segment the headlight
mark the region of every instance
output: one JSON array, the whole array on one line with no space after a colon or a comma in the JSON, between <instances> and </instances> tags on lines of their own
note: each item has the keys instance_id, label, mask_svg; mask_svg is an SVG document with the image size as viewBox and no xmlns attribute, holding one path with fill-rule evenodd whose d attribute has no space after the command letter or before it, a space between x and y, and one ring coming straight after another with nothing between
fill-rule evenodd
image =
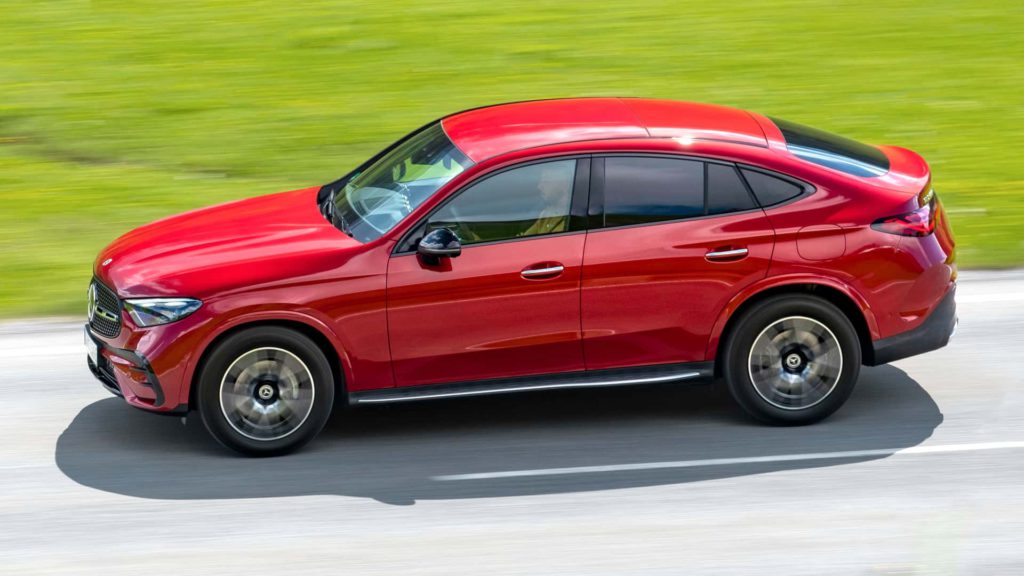
<instances>
[{"instance_id":1,"label":"headlight","mask_svg":"<svg viewBox=\"0 0 1024 576\"><path fill-rule=\"evenodd\" d=\"M124 307L136 325L142 327L146 327L164 324L179 320L198 310L203 302L198 300L186 298L144 298L142 299L130 299L124 300Z\"/></svg>"}]
</instances>

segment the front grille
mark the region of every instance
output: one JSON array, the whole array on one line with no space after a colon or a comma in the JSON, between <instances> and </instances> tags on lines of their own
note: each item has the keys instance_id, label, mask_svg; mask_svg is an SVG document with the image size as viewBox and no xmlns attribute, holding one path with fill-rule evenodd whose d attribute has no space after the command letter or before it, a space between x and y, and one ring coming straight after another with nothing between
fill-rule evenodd
<instances>
[{"instance_id":1,"label":"front grille","mask_svg":"<svg viewBox=\"0 0 1024 576\"><path fill-rule=\"evenodd\" d=\"M121 325L120 302L114 292L98 281L94 279L89 290L89 325L98 334L108 337L115 337L120 333Z\"/></svg>"}]
</instances>

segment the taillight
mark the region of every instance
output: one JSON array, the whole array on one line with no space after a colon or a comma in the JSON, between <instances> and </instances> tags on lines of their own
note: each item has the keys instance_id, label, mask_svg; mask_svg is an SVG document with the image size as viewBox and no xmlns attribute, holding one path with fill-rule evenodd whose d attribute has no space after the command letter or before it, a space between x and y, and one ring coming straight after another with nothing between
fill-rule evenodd
<instances>
[{"instance_id":1,"label":"taillight","mask_svg":"<svg viewBox=\"0 0 1024 576\"><path fill-rule=\"evenodd\" d=\"M922 194L919 200L921 207L913 211L898 215L886 217L877 220L870 226L875 230L896 235L921 237L933 234L936 223L936 197L933 191L929 190Z\"/></svg>"}]
</instances>

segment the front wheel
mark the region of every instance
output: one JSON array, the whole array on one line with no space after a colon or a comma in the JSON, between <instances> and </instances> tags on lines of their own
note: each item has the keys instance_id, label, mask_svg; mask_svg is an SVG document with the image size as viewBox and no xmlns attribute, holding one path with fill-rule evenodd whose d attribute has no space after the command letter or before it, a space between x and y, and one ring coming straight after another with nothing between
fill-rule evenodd
<instances>
[{"instance_id":1,"label":"front wheel","mask_svg":"<svg viewBox=\"0 0 1024 576\"><path fill-rule=\"evenodd\" d=\"M789 295L768 299L743 313L725 341L723 372L731 394L744 410L759 420L774 424L792 425L807 424L821 420L839 409L853 391L861 362L861 349L855 328L843 312L829 302L818 297Z\"/></svg>"},{"instance_id":2,"label":"front wheel","mask_svg":"<svg viewBox=\"0 0 1024 576\"><path fill-rule=\"evenodd\" d=\"M217 345L204 364L200 375L198 395L199 412L207 429L223 445L248 455L263 456L282 454L300 447L316 436L328 420L334 400L334 385L331 368L324 354L315 343L301 333L283 327L266 326L247 329L232 335Z\"/></svg>"}]
</instances>

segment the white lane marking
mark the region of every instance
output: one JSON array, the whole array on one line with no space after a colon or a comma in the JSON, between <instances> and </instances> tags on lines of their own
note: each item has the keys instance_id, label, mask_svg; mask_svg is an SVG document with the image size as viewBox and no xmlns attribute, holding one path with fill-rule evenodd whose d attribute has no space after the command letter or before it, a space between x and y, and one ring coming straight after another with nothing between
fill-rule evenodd
<instances>
[{"instance_id":1,"label":"white lane marking","mask_svg":"<svg viewBox=\"0 0 1024 576\"><path fill-rule=\"evenodd\" d=\"M903 448L877 449L749 457L727 458L606 465L475 473L434 476L432 480L447 481L493 479L612 472L705 467L745 464L839 459L914 454L929 454L1024 448L1024 441L996 442L946 445L918 446Z\"/></svg>"},{"instance_id":2,"label":"white lane marking","mask_svg":"<svg viewBox=\"0 0 1024 576\"><path fill-rule=\"evenodd\" d=\"M1024 301L1024 292L1020 293L1007 293L985 294L976 294L964 295L958 294L955 298L957 304L982 303L988 303L1011 302Z\"/></svg>"},{"instance_id":3,"label":"white lane marking","mask_svg":"<svg viewBox=\"0 0 1024 576\"><path fill-rule=\"evenodd\" d=\"M29 358L50 358L62 356L81 355L84 359L86 352L85 346L82 343L77 345L59 346L47 346L43 345L36 347L20 347L4 348L0 347L0 360L15 360Z\"/></svg>"}]
</instances>

